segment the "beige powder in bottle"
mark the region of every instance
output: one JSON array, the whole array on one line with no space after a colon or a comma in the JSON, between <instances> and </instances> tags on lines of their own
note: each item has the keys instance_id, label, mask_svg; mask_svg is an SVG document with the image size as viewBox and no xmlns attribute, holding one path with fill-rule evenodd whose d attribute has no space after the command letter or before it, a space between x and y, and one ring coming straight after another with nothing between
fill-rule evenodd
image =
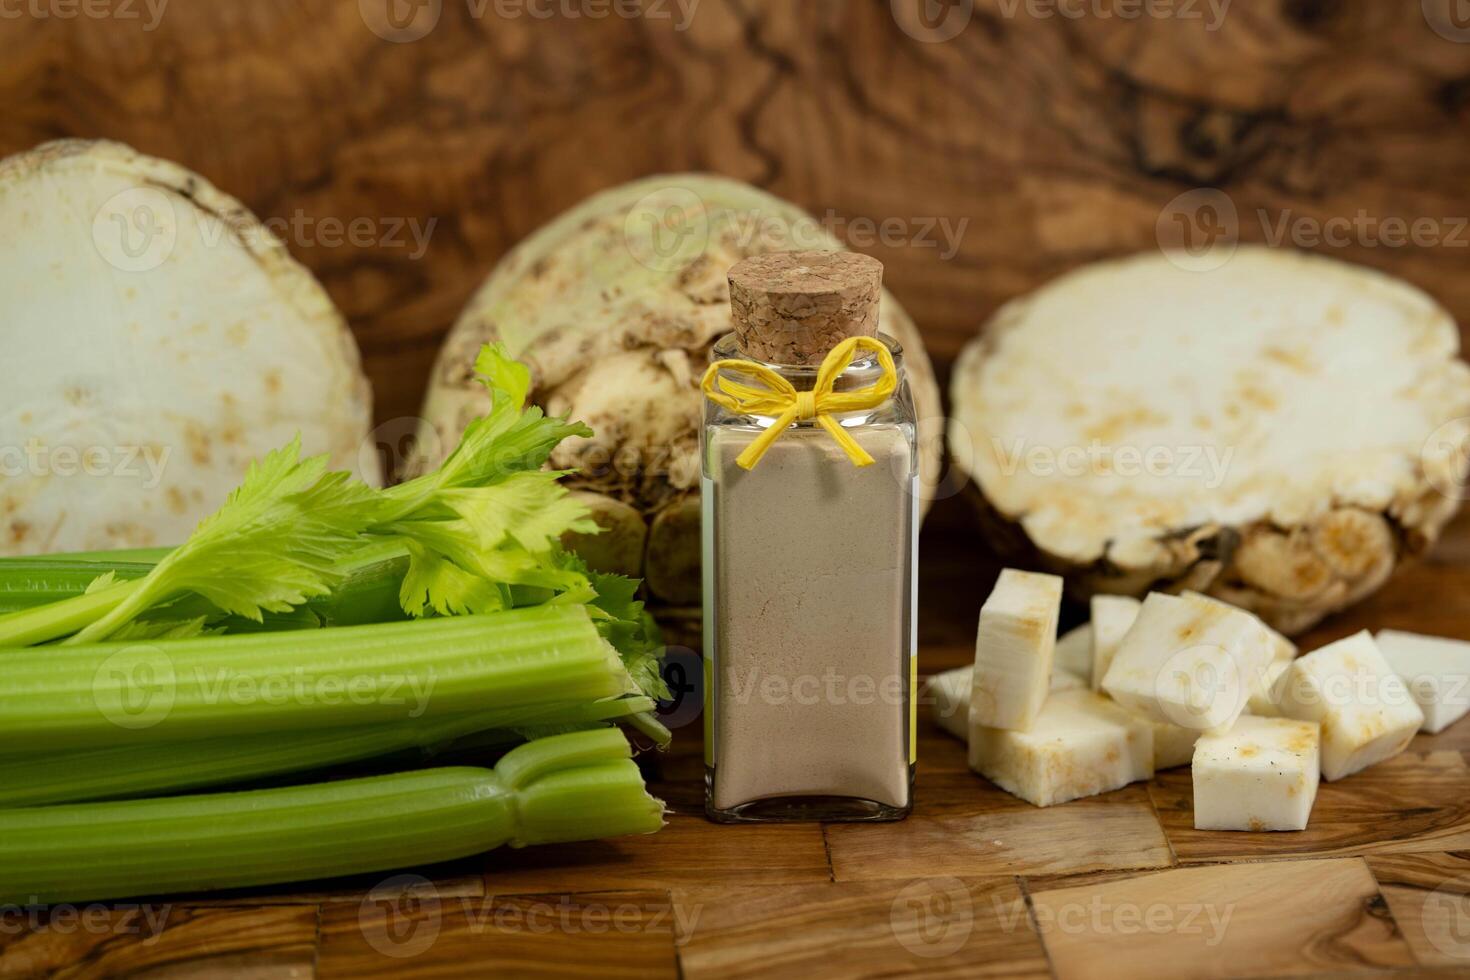
<instances>
[{"instance_id":1,"label":"beige powder in bottle","mask_svg":"<svg viewBox=\"0 0 1470 980\"><path fill-rule=\"evenodd\" d=\"M867 799L898 808L909 805L909 713L903 689L910 676L909 568L914 505L910 444L899 427L855 427L851 433L876 462L855 468L827 432L807 424L784 433L750 472L734 462L756 433L737 429L716 431L709 442L715 507L721 526L739 529L739 538L716 549L716 582L721 598L713 627L717 632L720 695L714 706L715 806L723 809L774 796L831 796Z\"/></svg>"}]
</instances>

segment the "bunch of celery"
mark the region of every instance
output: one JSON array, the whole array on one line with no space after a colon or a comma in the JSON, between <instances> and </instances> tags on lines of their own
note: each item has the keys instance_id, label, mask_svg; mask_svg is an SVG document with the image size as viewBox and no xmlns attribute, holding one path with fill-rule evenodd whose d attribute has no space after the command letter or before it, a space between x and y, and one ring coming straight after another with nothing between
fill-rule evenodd
<instances>
[{"instance_id":1,"label":"bunch of celery","mask_svg":"<svg viewBox=\"0 0 1470 980\"><path fill-rule=\"evenodd\" d=\"M523 406L530 386L527 369L487 346L475 364L493 399L490 413L469 426L460 445L439 469L388 490L373 489L288 446L255 464L227 503L176 549L0 560L0 806L44 808L0 811L0 866L20 875L4 884L23 898L110 897L163 889L288 880L434 860L505 843L596 837L657 829L661 807L644 793L622 734L605 726L624 722L664 744L669 734L653 717L654 698L667 695L659 673L659 638L629 579L594 574L558 543L566 532L597 529L544 465L559 440L587 429ZM110 804L51 805L199 789L410 751L425 754L460 740L501 747L530 739L490 771L452 770L286 789ZM243 872L210 850L250 843L256 822L272 853ZM399 825L422 812L399 797L425 793L424 828ZM431 841L439 825L465 828L464 841ZM513 779L500 769L540 759ZM535 801L560 801L568 811L560 817ZM195 856L174 862L174 848Z\"/></svg>"}]
</instances>

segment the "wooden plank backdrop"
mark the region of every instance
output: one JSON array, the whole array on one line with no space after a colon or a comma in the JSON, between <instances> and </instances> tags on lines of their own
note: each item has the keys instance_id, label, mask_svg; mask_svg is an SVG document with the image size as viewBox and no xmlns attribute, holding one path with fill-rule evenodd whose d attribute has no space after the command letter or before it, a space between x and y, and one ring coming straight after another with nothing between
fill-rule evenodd
<instances>
[{"instance_id":1,"label":"wooden plank backdrop","mask_svg":"<svg viewBox=\"0 0 1470 980\"><path fill-rule=\"evenodd\" d=\"M885 260L890 285L920 323L942 371L996 305L1078 264L1184 236L1199 249L1274 238L1388 270L1423 286L1469 323L1470 19L1455 20L1454 0L849 0L89 0L110 17L79 14L82 0L0 0L0 153L63 136L107 136L186 164L285 227L290 249L321 278L356 330L384 420L416 413L436 347L470 293L512 244L589 193L650 173L703 168L746 179L806 205L854 245ZM702 818L699 724L680 727L672 750L649 764L654 792L671 804L669 827L652 837L499 853L409 873L109 906L90 928L45 912L36 922L0 915L0 976L348 976L879 976L1190 977L1367 973L1454 977L1470 969L1470 721L1415 741L1403 756L1322 790L1305 834L1197 833L1187 769L1068 806L1036 810L967 772L962 744L923 722L916 814L896 826L714 827ZM926 674L972 658L975 613L995 574L962 500L938 504L925 531L920 659ZM1361 628L1396 627L1470 638L1470 515L1461 515L1435 552L1371 599L1303 637L1306 650ZM327 231L365 218L378 239L336 242ZM1129 925L1121 916L1160 912L1166 927ZM391 230L433 225L424 248Z\"/></svg>"},{"instance_id":2,"label":"wooden plank backdrop","mask_svg":"<svg viewBox=\"0 0 1470 980\"><path fill-rule=\"evenodd\" d=\"M86 0L109 17L80 14L81 0L6 0L21 16L0 16L0 153L63 136L107 136L195 168L264 217L298 224L286 236L293 253L320 277L357 332L383 419L415 414L439 341L498 256L539 225L592 192L650 173L699 168L741 177L801 203L888 266L888 282L919 322L942 369L996 305L1084 261L1156 246L1159 225L1218 235L1217 215L1181 193L1217 186L1230 197L1242 241L1285 240L1389 270L1424 287L1470 323L1468 167L1470 139L1470 21L1454 20L1456 0L740 0ZM339 243L326 230L361 218L373 223L377 241ZM1396 244L1391 219L1421 222L1420 244ZM392 227L433 222L426 249Z\"/></svg>"}]
</instances>

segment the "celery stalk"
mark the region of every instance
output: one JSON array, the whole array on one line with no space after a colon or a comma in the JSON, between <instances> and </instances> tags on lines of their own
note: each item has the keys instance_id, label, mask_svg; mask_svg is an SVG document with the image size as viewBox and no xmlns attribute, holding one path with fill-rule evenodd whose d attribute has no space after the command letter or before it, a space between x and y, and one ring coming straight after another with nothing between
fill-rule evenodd
<instances>
[{"instance_id":1,"label":"celery stalk","mask_svg":"<svg viewBox=\"0 0 1470 980\"><path fill-rule=\"evenodd\" d=\"M112 571L118 580L125 581L140 578L151 570L151 564L132 562L102 563L55 557L0 559L0 615L57 602L84 594L91 583L104 573Z\"/></svg>"},{"instance_id":2,"label":"celery stalk","mask_svg":"<svg viewBox=\"0 0 1470 980\"><path fill-rule=\"evenodd\" d=\"M44 807L0 812L0 905L75 902L269 884L376 871L454 859L498 847L601 838L659 830L664 806L647 793L625 738L614 729L605 729L544 738L510 751L494 769L445 768L295 787L161 799Z\"/></svg>"},{"instance_id":3,"label":"celery stalk","mask_svg":"<svg viewBox=\"0 0 1470 980\"><path fill-rule=\"evenodd\" d=\"M66 557L0 559L0 647L30 645L58 639L82 628L119 604L126 595L123 589L85 595L87 587L100 576L111 571L120 582L133 582L150 572L151 563L108 561L99 552L83 560ZM260 623L240 616L224 616L211 602L197 595L187 595L157 610L160 616L182 621L203 617L229 632L248 632L399 621L407 618L399 602L399 591L409 562L402 548L374 544L339 565L346 578L328 595L311 597L289 612L265 612Z\"/></svg>"},{"instance_id":4,"label":"celery stalk","mask_svg":"<svg viewBox=\"0 0 1470 980\"><path fill-rule=\"evenodd\" d=\"M535 726L584 726L624 719L654 710L653 700L639 696L564 705L549 705L296 733L266 733L229 738L208 738L190 742L135 745L128 743L96 749L0 758L0 807L17 807L146 796L240 782L320 768L413 750L429 755L441 748L461 749L456 740L475 734L496 745L514 744L525 740L508 729Z\"/></svg>"},{"instance_id":5,"label":"celery stalk","mask_svg":"<svg viewBox=\"0 0 1470 980\"><path fill-rule=\"evenodd\" d=\"M124 642L0 651L0 755L100 747L115 744L123 734L134 744L326 728L517 707L595 700L628 692L633 685L615 650L600 636L584 606L548 605L484 615L317 630L134 643Z\"/></svg>"},{"instance_id":6,"label":"celery stalk","mask_svg":"<svg viewBox=\"0 0 1470 980\"><path fill-rule=\"evenodd\" d=\"M44 642L74 633L99 617L108 613L123 603L135 587L138 580L120 581L96 590L34 608L20 610L0 616L0 647L22 647Z\"/></svg>"}]
</instances>

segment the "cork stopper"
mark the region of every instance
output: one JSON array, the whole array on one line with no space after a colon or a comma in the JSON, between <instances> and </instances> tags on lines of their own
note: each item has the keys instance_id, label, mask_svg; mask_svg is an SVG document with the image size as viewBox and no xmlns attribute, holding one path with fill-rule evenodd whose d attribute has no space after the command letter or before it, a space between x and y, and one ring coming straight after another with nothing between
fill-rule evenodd
<instances>
[{"instance_id":1,"label":"cork stopper","mask_svg":"<svg viewBox=\"0 0 1470 980\"><path fill-rule=\"evenodd\" d=\"M877 332L883 265L877 259L858 253L835 251L775 252L744 259L729 270L729 282L734 329L738 346L747 356L771 363L804 366L817 364L838 343L853 336L874 336Z\"/></svg>"}]
</instances>

